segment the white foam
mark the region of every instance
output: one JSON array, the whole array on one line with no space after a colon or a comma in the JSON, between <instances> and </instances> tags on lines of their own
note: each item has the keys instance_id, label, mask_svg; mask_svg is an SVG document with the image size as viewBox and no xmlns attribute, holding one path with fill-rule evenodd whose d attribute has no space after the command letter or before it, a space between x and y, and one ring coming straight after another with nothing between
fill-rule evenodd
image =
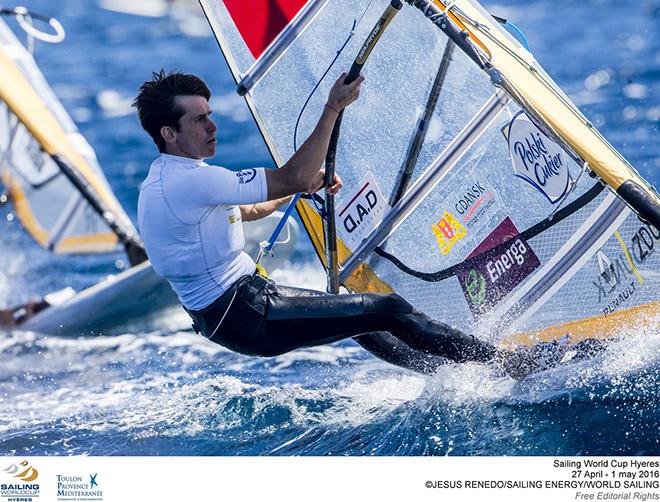
<instances>
[{"instance_id":1,"label":"white foam","mask_svg":"<svg viewBox=\"0 0 660 502\"><path fill-rule=\"evenodd\" d=\"M272 368L273 371L280 371L286 369L299 362L317 362L331 365L335 365L342 360L349 360L363 353L363 350L358 347L352 346L320 346L302 350L296 350L276 357L272 359L276 364Z\"/></svg>"},{"instance_id":2,"label":"white foam","mask_svg":"<svg viewBox=\"0 0 660 502\"><path fill-rule=\"evenodd\" d=\"M326 286L326 276L322 267L316 263L306 263L301 265L293 264L289 267L274 270L270 275L278 284L308 289L312 289L320 291L324 291Z\"/></svg>"},{"instance_id":3,"label":"white foam","mask_svg":"<svg viewBox=\"0 0 660 502\"><path fill-rule=\"evenodd\" d=\"M117 91L110 89L105 89L98 93L96 99L97 103L101 108L107 118L112 118L130 115L134 112L133 111L131 106L132 98L124 97Z\"/></svg>"},{"instance_id":4,"label":"white foam","mask_svg":"<svg viewBox=\"0 0 660 502\"><path fill-rule=\"evenodd\" d=\"M642 84L636 83L632 83L627 85L623 88L623 94L627 97L633 99L646 99L648 92L648 87Z\"/></svg>"}]
</instances>

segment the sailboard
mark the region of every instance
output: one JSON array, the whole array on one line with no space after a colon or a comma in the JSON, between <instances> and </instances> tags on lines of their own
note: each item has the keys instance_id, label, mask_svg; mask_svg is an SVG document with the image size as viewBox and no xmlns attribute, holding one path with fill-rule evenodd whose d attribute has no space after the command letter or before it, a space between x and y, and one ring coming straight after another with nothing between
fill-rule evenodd
<instances>
[{"instance_id":1,"label":"sailboard","mask_svg":"<svg viewBox=\"0 0 660 502\"><path fill-rule=\"evenodd\" d=\"M0 18L0 166L1 180L21 224L38 244L52 253L70 255L126 251L131 266L120 274L112 275L74 295L51 295L58 300L20 324L20 329L60 335L74 335L107 333L126 324L166 318L162 310L177 308L179 303L169 284L154 272L147 258L135 227L115 196L98 162L93 149L80 132L48 84L29 51L23 46L6 23ZM247 251L256 257L260 242L267 238L279 222L282 213L276 212L265 219L245 224ZM265 256L264 265L270 270L281 267L294 251L298 233L296 221L289 221L274 256Z\"/></svg>"},{"instance_id":2,"label":"sailboard","mask_svg":"<svg viewBox=\"0 0 660 502\"><path fill-rule=\"evenodd\" d=\"M366 84L359 100L346 110L336 153L336 169L345 182L330 216L315 201L300 200L296 206L321 262L326 266L324 221L335 218L339 256L338 280L351 292L397 293L427 314L461 330L498 343L529 344L570 334L570 341L614 336L643 324L656 332L660 324L660 206L657 191L613 148L545 72L531 53L476 1L380 0L287 1L283 0L199 0L227 63L278 166L295 152L297 138L305 138L315 125L332 82L369 48ZM395 15L384 32L380 19Z\"/></svg>"}]
</instances>

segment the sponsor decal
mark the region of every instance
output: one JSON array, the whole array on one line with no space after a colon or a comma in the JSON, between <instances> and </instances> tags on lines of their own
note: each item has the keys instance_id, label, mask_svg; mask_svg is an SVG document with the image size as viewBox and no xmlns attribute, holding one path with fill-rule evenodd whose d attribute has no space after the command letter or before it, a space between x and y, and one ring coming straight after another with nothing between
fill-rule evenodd
<instances>
[{"instance_id":1,"label":"sponsor decal","mask_svg":"<svg viewBox=\"0 0 660 502\"><path fill-rule=\"evenodd\" d=\"M463 190L459 198L453 205L455 212L462 221L468 228L474 226L481 218L495 203L494 195L492 190L488 190L484 182L479 180L469 187Z\"/></svg>"},{"instance_id":2,"label":"sponsor decal","mask_svg":"<svg viewBox=\"0 0 660 502\"><path fill-rule=\"evenodd\" d=\"M228 208L225 210L229 213L228 216L228 220L230 224L234 224L242 221L240 210L241 209L237 206L232 206Z\"/></svg>"},{"instance_id":3,"label":"sponsor decal","mask_svg":"<svg viewBox=\"0 0 660 502\"><path fill-rule=\"evenodd\" d=\"M511 219L507 216L480 245L475 248L460 266L456 274L471 311L476 319L489 311L503 298L540 266L540 261L528 243L519 233Z\"/></svg>"},{"instance_id":4,"label":"sponsor decal","mask_svg":"<svg viewBox=\"0 0 660 502\"><path fill-rule=\"evenodd\" d=\"M660 238L660 233L654 227L647 225L641 225L633 235L627 245L619 232L613 233L620 247L620 252L606 252L602 249L597 251L596 256L599 272L598 276L592 281L597 297L597 302L604 315L609 315L625 304L638 291L638 285L644 285L645 282L637 267L644 264L646 260L656 252L658 242Z\"/></svg>"},{"instance_id":5,"label":"sponsor decal","mask_svg":"<svg viewBox=\"0 0 660 502\"><path fill-rule=\"evenodd\" d=\"M547 136L530 118L524 111L520 111L503 130L506 139L508 143L510 156L512 160L514 172L516 176L526 181L540 192L553 204L557 203L566 193L569 185L570 176L567 156L561 147Z\"/></svg>"},{"instance_id":6,"label":"sponsor decal","mask_svg":"<svg viewBox=\"0 0 660 502\"><path fill-rule=\"evenodd\" d=\"M39 474L38 470L32 466L27 461L23 461L18 464L12 464L3 470L6 478L11 478L12 481L0 483L0 498L10 501L32 502L39 498L40 491L40 487L37 481Z\"/></svg>"},{"instance_id":7,"label":"sponsor decal","mask_svg":"<svg viewBox=\"0 0 660 502\"><path fill-rule=\"evenodd\" d=\"M436 236L442 255L448 255L455 244L466 236L467 232L465 227L450 213L445 211L441 219L431 227Z\"/></svg>"},{"instance_id":8,"label":"sponsor decal","mask_svg":"<svg viewBox=\"0 0 660 502\"><path fill-rule=\"evenodd\" d=\"M255 179L256 175L256 169L247 169L245 170L239 171L235 173L236 175L239 179L239 184L245 184L249 183Z\"/></svg>"},{"instance_id":9,"label":"sponsor decal","mask_svg":"<svg viewBox=\"0 0 660 502\"><path fill-rule=\"evenodd\" d=\"M57 486L57 492L56 494L58 502L99 502L103 501L103 491L100 482L98 473L84 474L86 475L74 474L59 474L56 476Z\"/></svg>"},{"instance_id":10,"label":"sponsor decal","mask_svg":"<svg viewBox=\"0 0 660 502\"><path fill-rule=\"evenodd\" d=\"M368 173L358 184L356 189L347 195L344 203L336 209L338 217L338 226L337 231L344 244L352 250L356 249L362 241L382 220L390 206L386 201L372 174Z\"/></svg>"}]
</instances>

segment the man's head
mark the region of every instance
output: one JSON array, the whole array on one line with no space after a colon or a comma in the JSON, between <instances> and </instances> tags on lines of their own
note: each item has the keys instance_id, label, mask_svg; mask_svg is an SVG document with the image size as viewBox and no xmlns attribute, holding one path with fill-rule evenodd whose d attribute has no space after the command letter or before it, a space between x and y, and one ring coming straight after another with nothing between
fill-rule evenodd
<instances>
[{"instance_id":1,"label":"man's head","mask_svg":"<svg viewBox=\"0 0 660 502\"><path fill-rule=\"evenodd\" d=\"M143 83L133 104L137 110L140 122L155 142L160 152L192 158L208 158L215 154L216 143L215 134L217 127L210 118L211 110L208 103L211 94L205 83L196 76L179 72L172 72L167 74L162 70L153 74L152 80Z\"/></svg>"}]
</instances>

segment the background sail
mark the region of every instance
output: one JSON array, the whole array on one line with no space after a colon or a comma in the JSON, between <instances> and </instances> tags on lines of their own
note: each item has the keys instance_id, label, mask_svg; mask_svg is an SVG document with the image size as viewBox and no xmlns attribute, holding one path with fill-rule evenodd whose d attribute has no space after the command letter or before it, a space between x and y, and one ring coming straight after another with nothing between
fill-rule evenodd
<instances>
[{"instance_id":1,"label":"background sail","mask_svg":"<svg viewBox=\"0 0 660 502\"><path fill-rule=\"evenodd\" d=\"M521 107L511 99L481 133L457 146L460 158L384 244L383 254L373 253L345 283L350 290L396 291L419 309L462 330L497 339L515 336L518 343L558 336L570 331L576 340L583 336L604 336L612 333L607 323L618 326L635 321L643 310L657 313L660 263L658 230L641 222L620 199L583 171L572 149L555 144L556 131L548 129L535 107L523 115ZM458 49L446 61L447 38L415 8L405 5L374 51L365 69L367 80L360 100L346 110L337 157L337 169L345 184L337 200L337 226L358 236L354 241L365 239L390 209L380 209L396 189L420 116L444 58L448 67L409 186L413 185L469 124L497 91L488 75ZM247 97L275 160L282 161L294 153L294 134L300 142L313 128L334 78L348 67L388 2L338 0L329 4ZM206 12L236 80L255 60L224 2L206 2ZM549 149L563 151L561 167L555 174L548 171L533 183L514 171L515 144L529 142L521 155L534 155L534 136ZM322 257L323 240L320 217L311 203L301 202L298 210L318 253ZM330 75L313 95L312 91L346 40L348 44ZM533 58L503 30L500 37L534 63ZM369 200L365 183L375 184L384 201ZM343 246L342 262L356 249ZM368 217L371 210L378 207L379 218ZM586 318L563 329L555 326ZM551 178L557 192L544 187ZM573 105L566 101L567 112L574 113ZM355 37L349 37L356 21Z\"/></svg>"},{"instance_id":2,"label":"background sail","mask_svg":"<svg viewBox=\"0 0 660 502\"><path fill-rule=\"evenodd\" d=\"M3 184L9 191L20 221L40 245L56 253L101 253L119 250L119 243L116 235L63 173L51 156L50 148L61 154L63 159L109 211L113 221L129 235L136 235L135 229L113 194L91 147L80 133L48 85L33 59L16 38L4 21L0 20L0 70L2 77L0 92L0 166Z\"/></svg>"}]
</instances>

